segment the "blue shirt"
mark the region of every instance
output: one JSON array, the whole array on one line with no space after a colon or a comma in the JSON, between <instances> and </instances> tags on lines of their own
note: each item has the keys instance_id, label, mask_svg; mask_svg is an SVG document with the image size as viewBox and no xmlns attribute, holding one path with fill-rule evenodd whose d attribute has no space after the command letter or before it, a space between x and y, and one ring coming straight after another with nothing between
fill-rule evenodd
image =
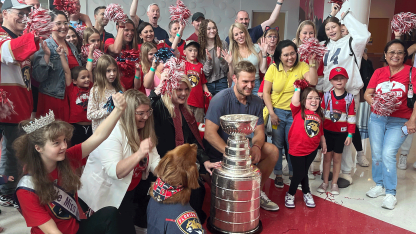
<instances>
[{"instance_id":1,"label":"blue shirt","mask_svg":"<svg viewBox=\"0 0 416 234\"><path fill-rule=\"evenodd\" d=\"M263 101L257 96L252 94L249 96L247 96L246 104L241 103L237 98L234 92L233 87L223 90L215 95L210 102L208 110L206 114L206 119L207 119L219 126L218 133L223 140L227 142L229 135L222 130L220 123L220 117L224 115L235 114L246 114L258 116L259 118L256 126L264 124L263 113ZM222 161L222 154L213 147L204 139L204 145L207 153L210 158L211 162Z\"/></svg>"},{"instance_id":2,"label":"blue shirt","mask_svg":"<svg viewBox=\"0 0 416 234\"><path fill-rule=\"evenodd\" d=\"M253 44L257 43L258 39L263 36L263 30L261 25L259 25L253 28L248 29L249 34L253 43ZM229 38L227 35L227 38L225 40L229 45Z\"/></svg>"}]
</instances>

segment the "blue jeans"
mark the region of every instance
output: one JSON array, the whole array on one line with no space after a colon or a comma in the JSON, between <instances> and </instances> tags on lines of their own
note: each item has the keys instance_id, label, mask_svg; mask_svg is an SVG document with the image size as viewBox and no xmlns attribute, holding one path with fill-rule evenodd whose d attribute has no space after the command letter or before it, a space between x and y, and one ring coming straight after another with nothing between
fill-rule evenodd
<instances>
[{"instance_id":1,"label":"blue jeans","mask_svg":"<svg viewBox=\"0 0 416 234\"><path fill-rule=\"evenodd\" d=\"M257 96L259 88L260 88L261 81L258 79L256 79L255 82L255 86L253 90L252 89L252 94ZM234 83L233 81L231 87L234 87L235 84Z\"/></svg>"},{"instance_id":2,"label":"blue jeans","mask_svg":"<svg viewBox=\"0 0 416 234\"><path fill-rule=\"evenodd\" d=\"M284 144L286 141L287 147L289 150L288 137L288 133L293 121L292 112L289 110L285 110L276 108L272 108L274 109L274 113L277 115L280 120L280 122L276 129L272 129L272 143L278 148L279 152L279 157L277 162L275 165L274 170L274 174L277 175L281 175L283 174L282 169L282 159L281 155L284 148ZM292 177L293 171L291 161L288 152L285 152L289 168L289 173Z\"/></svg>"},{"instance_id":3,"label":"blue jeans","mask_svg":"<svg viewBox=\"0 0 416 234\"><path fill-rule=\"evenodd\" d=\"M228 79L229 78L225 77L211 83L206 83L207 87L209 91L212 95L213 96L224 89L228 88Z\"/></svg>"},{"instance_id":4,"label":"blue jeans","mask_svg":"<svg viewBox=\"0 0 416 234\"><path fill-rule=\"evenodd\" d=\"M372 156L372 175L373 179L376 184L385 188L386 190L386 194L396 195L397 180L396 157L398 150L406 138L403 134L401 128L407 120L407 119L395 117L384 117L371 113L368 125L368 130Z\"/></svg>"}]
</instances>

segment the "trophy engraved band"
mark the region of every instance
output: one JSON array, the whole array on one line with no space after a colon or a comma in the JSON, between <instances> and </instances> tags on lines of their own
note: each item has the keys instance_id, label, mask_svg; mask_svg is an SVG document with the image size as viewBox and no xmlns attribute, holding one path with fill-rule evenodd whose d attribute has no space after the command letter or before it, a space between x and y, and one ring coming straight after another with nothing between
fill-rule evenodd
<instances>
[{"instance_id":1,"label":"trophy engraved band","mask_svg":"<svg viewBox=\"0 0 416 234\"><path fill-rule=\"evenodd\" d=\"M210 217L208 223L209 229L213 229L214 233L260 233L262 228L260 220L260 190L261 172L257 167L251 164L249 140L245 137L254 132L258 120L258 116L242 114L220 116L220 122L222 130L229 135L221 167L214 170L212 174L211 200Z\"/></svg>"}]
</instances>

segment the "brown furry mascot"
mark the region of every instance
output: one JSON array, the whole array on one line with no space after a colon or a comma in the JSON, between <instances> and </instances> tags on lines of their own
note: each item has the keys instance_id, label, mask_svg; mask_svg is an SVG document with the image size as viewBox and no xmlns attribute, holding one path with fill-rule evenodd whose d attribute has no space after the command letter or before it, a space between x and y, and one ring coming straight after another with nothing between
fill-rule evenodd
<instances>
[{"instance_id":1,"label":"brown furry mascot","mask_svg":"<svg viewBox=\"0 0 416 234\"><path fill-rule=\"evenodd\" d=\"M183 144L168 152L161 160L155 170L155 173L158 177L155 183L153 183L150 190L151 198L147 208L147 232L154 234L200 234L205 233L197 215L189 203L191 190L199 187L198 180L199 175L196 163L197 145L193 144Z\"/></svg>"}]
</instances>

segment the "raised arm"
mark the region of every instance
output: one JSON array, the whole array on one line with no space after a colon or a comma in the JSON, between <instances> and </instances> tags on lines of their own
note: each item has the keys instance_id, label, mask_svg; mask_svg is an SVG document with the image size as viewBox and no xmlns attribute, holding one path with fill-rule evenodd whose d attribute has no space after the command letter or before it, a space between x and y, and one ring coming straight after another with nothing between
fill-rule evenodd
<instances>
[{"instance_id":1,"label":"raised arm","mask_svg":"<svg viewBox=\"0 0 416 234\"><path fill-rule=\"evenodd\" d=\"M65 51L61 45L59 45L56 50L57 53L59 54L61 62L64 72L65 76L66 86L68 86L72 85L72 82L71 71L68 64L65 53Z\"/></svg>"},{"instance_id":2,"label":"raised arm","mask_svg":"<svg viewBox=\"0 0 416 234\"><path fill-rule=\"evenodd\" d=\"M265 21L261 24L263 32L265 31L266 26L270 26L274 24L278 17L280 13L284 0L277 0L276 6L271 14L269 19Z\"/></svg>"},{"instance_id":3,"label":"raised arm","mask_svg":"<svg viewBox=\"0 0 416 234\"><path fill-rule=\"evenodd\" d=\"M352 12L346 11L348 12L342 13L342 18L346 27L349 31L349 35L353 38L352 44L351 46L357 58L358 65L359 64L360 64L362 56L363 53L368 41L370 38L371 34L368 30L367 25L363 24L356 19L351 13Z\"/></svg>"},{"instance_id":4,"label":"raised arm","mask_svg":"<svg viewBox=\"0 0 416 234\"><path fill-rule=\"evenodd\" d=\"M309 58L309 71L304 74L304 78L312 85L317 85L318 81L317 67L318 65L315 58L315 54L314 56Z\"/></svg>"},{"instance_id":5,"label":"raised arm","mask_svg":"<svg viewBox=\"0 0 416 234\"><path fill-rule=\"evenodd\" d=\"M136 13L137 12L138 2L138 0L132 0L131 6L130 9L130 17L134 23L136 28L137 26L138 28L138 25L140 21L139 15L138 17Z\"/></svg>"},{"instance_id":6,"label":"raised arm","mask_svg":"<svg viewBox=\"0 0 416 234\"><path fill-rule=\"evenodd\" d=\"M292 102L291 100L292 105L297 107L300 106L300 99L301 89L299 87L295 87L295 91L292 97Z\"/></svg>"},{"instance_id":7,"label":"raised arm","mask_svg":"<svg viewBox=\"0 0 416 234\"><path fill-rule=\"evenodd\" d=\"M258 55L260 59L259 69L264 75L267 71L267 53L268 43L267 45L266 40L263 36L261 39L261 43L259 44L260 50L259 54Z\"/></svg>"},{"instance_id":8,"label":"raised arm","mask_svg":"<svg viewBox=\"0 0 416 234\"><path fill-rule=\"evenodd\" d=\"M83 158L87 156L103 142L110 134L113 130L116 124L126 108L126 104L124 96L120 92L112 95L115 106L114 110L111 113L98 127L94 132L93 135L89 137L86 141L82 143L82 154Z\"/></svg>"},{"instance_id":9,"label":"raised arm","mask_svg":"<svg viewBox=\"0 0 416 234\"><path fill-rule=\"evenodd\" d=\"M93 72L92 74L93 68L93 53L95 49L94 43L93 45L92 43L89 47L89 52L86 65L86 69L88 70L90 79L91 79L92 84L93 82Z\"/></svg>"},{"instance_id":10,"label":"raised arm","mask_svg":"<svg viewBox=\"0 0 416 234\"><path fill-rule=\"evenodd\" d=\"M174 42L173 40L172 47L170 47L174 50L176 50L178 45L181 40L181 37L185 28L185 25L181 23L180 22L180 27L178 32L176 36L175 37Z\"/></svg>"},{"instance_id":11,"label":"raised arm","mask_svg":"<svg viewBox=\"0 0 416 234\"><path fill-rule=\"evenodd\" d=\"M155 70L157 67L158 62L157 62L156 58L153 59L152 65L149 71L144 75L143 86L148 89L151 89L153 87L154 81Z\"/></svg>"},{"instance_id":12,"label":"raised arm","mask_svg":"<svg viewBox=\"0 0 416 234\"><path fill-rule=\"evenodd\" d=\"M33 63L33 77L36 81L41 82L42 82L46 81L49 77L49 69L52 69L52 63L50 63L50 58L51 52L46 42L41 40L40 45L41 43L41 48L34 54ZM4 52L1 57L3 63ZM4 44L2 47L2 52L3 48Z\"/></svg>"},{"instance_id":13,"label":"raised arm","mask_svg":"<svg viewBox=\"0 0 416 234\"><path fill-rule=\"evenodd\" d=\"M124 30L125 24L121 22L119 22L119 24L117 34L113 44L109 45L108 48L108 52L113 55L117 55L118 56L121 52L123 44Z\"/></svg>"},{"instance_id":14,"label":"raised arm","mask_svg":"<svg viewBox=\"0 0 416 234\"><path fill-rule=\"evenodd\" d=\"M320 42L322 41L326 41L328 38L326 34L324 24L323 24L319 27L318 32L317 38ZM335 15L339 12L340 8L341 7L337 4L333 4L331 9L331 13L330 14L325 20L331 17L335 17Z\"/></svg>"},{"instance_id":15,"label":"raised arm","mask_svg":"<svg viewBox=\"0 0 416 234\"><path fill-rule=\"evenodd\" d=\"M79 19L85 23L87 27L91 27L93 26L91 21L88 15L80 13L79 15Z\"/></svg>"},{"instance_id":16,"label":"raised arm","mask_svg":"<svg viewBox=\"0 0 416 234\"><path fill-rule=\"evenodd\" d=\"M230 88L232 83L232 78L234 74L233 63L232 59L233 60L231 51L228 51L223 49L221 50L222 56L222 57L228 64L229 71L228 72L228 76L227 74L229 86Z\"/></svg>"}]
</instances>

